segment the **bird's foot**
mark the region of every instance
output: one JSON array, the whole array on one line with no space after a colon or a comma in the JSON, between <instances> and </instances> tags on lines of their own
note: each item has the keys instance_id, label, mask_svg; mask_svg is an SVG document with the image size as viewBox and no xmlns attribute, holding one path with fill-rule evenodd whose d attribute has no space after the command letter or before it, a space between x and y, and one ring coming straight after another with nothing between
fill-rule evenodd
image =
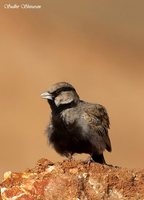
<instances>
[{"instance_id":1,"label":"bird's foot","mask_svg":"<svg viewBox=\"0 0 144 200\"><path fill-rule=\"evenodd\" d=\"M89 158L83 161L82 160L83 164L91 165L90 164L94 162L96 162L91 158L93 157L89 157Z\"/></svg>"}]
</instances>

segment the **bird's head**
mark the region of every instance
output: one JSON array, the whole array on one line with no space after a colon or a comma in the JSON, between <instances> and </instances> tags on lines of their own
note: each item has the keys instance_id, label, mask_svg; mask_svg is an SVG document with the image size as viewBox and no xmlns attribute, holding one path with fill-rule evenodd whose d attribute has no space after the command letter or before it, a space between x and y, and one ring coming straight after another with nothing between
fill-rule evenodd
<instances>
[{"instance_id":1,"label":"bird's head","mask_svg":"<svg viewBox=\"0 0 144 200\"><path fill-rule=\"evenodd\" d=\"M76 91L72 85L66 82L59 82L57 83L52 85L47 92L42 93L41 96L43 99L47 99L48 103L49 103L51 108L53 112L56 112L61 111L67 108L69 108L75 106L76 106L79 101L79 97Z\"/></svg>"}]
</instances>

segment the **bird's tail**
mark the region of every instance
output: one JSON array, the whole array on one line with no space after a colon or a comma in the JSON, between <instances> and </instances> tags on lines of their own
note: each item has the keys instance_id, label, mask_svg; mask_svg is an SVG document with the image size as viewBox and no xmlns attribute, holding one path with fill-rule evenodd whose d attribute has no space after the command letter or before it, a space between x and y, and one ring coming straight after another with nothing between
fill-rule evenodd
<instances>
[{"instance_id":1,"label":"bird's tail","mask_svg":"<svg viewBox=\"0 0 144 200\"><path fill-rule=\"evenodd\" d=\"M96 162L102 164L106 164L106 162L104 158L103 154L99 154L93 153L92 155L92 159Z\"/></svg>"}]
</instances>

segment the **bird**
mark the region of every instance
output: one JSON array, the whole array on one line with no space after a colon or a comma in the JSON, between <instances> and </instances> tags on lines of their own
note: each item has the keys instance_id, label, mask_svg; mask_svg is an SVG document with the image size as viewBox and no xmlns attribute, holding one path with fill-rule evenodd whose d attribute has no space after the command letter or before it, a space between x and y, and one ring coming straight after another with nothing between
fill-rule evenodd
<instances>
[{"instance_id":1,"label":"bird","mask_svg":"<svg viewBox=\"0 0 144 200\"><path fill-rule=\"evenodd\" d=\"M104 157L103 153L106 149L108 152L112 152L111 142L108 134L108 130L110 127L110 123L108 114L106 109L103 105L96 103L90 103L86 101L81 100L76 90L70 83L66 82L58 82L51 85L47 91L42 93L41 96L42 98L47 100L49 104L51 111L50 119L48 127L46 131L49 143L53 146L57 153L68 158L72 158L73 155L77 153L78 154L85 153L90 155L90 161L102 164L107 164Z\"/></svg>"}]
</instances>

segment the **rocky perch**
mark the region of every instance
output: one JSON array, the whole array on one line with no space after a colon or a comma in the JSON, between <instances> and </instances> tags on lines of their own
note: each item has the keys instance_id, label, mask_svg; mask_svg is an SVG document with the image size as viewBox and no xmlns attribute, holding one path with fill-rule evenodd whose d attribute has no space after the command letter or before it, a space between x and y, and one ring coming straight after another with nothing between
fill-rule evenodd
<instances>
[{"instance_id":1,"label":"rocky perch","mask_svg":"<svg viewBox=\"0 0 144 200\"><path fill-rule=\"evenodd\" d=\"M144 170L132 170L107 166L94 163L89 164L85 164L81 161L75 161L77 160L59 162L54 164L46 159L40 159L34 169L29 169L23 172L6 172L4 175L4 179L0 186L0 200L102 200L100 199L116 200L120 199L124 200L126 199L131 200L144 199Z\"/></svg>"}]
</instances>

